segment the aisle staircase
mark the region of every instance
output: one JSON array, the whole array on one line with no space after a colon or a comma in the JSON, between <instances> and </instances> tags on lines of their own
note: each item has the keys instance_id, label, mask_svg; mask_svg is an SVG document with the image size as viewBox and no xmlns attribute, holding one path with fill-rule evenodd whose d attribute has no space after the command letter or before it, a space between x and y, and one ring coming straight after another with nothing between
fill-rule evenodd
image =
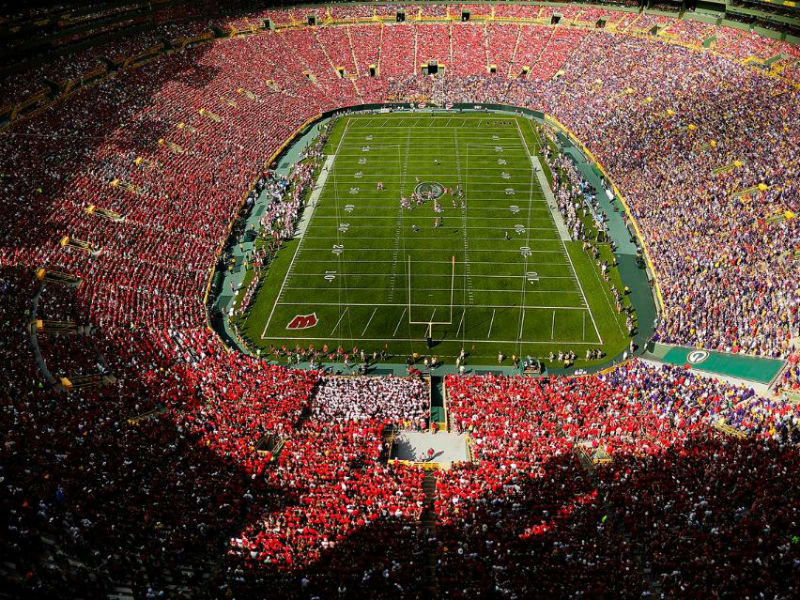
<instances>
[{"instance_id":1,"label":"aisle staircase","mask_svg":"<svg viewBox=\"0 0 800 600\"><path fill-rule=\"evenodd\" d=\"M431 402L430 415L430 422L438 425L440 429L446 429L446 413L445 404L444 381L443 376L431 376L430 381L430 398Z\"/></svg>"},{"instance_id":2,"label":"aisle staircase","mask_svg":"<svg viewBox=\"0 0 800 600\"><path fill-rule=\"evenodd\" d=\"M414 35L414 74L418 73L418 31L416 26L413 27Z\"/></svg>"},{"instance_id":3,"label":"aisle staircase","mask_svg":"<svg viewBox=\"0 0 800 600\"><path fill-rule=\"evenodd\" d=\"M520 44L520 40L522 35L522 27L518 25L517 30L517 35L513 51L509 63L509 68L506 76L511 78L516 60L516 55Z\"/></svg>"},{"instance_id":4,"label":"aisle staircase","mask_svg":"<svg viewBox=\"0 0 800 600\"><path fill-rule=\"evenodd\" d=\"M436 477L433 471L428 471L423 480L422 486L425 496L425 502L419 525L419 538L422 542L423 554L422 576L424 593L426 598L439 598L439 590L437 574L438 560L438 547L435 505L436 489Z\"/></svg>"},{"instance_id":5,"label":"aisle staircase","mask_svg":"<svg viewBox=\"0 0 800 600\"><path fill-rule=\"evenodd\" d=\"M355 69L355 74L357 78L361 76L360 70L357 58L354 49L351 32L349 27L345 27L345 31L347 35L350 51Z\"/></svg>"}]
</instances>

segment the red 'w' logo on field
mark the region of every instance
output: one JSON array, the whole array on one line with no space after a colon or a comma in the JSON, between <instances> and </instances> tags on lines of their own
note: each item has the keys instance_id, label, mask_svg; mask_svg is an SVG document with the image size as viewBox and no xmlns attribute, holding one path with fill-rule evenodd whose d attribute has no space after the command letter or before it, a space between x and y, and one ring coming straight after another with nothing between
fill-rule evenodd
<instances>
[{"instance_id":1,"label":"red 'w' logo on field","mask_svg":"<svg viewBox=\"0 0 800 600\"><path fill-rule=\"evenodd\" d=\"M296 315L288 324L286 328L290 330L305 329L311 328L316 326L318 322L317 315L314 313L307 315Z\"/></svg>"}]
</instances>

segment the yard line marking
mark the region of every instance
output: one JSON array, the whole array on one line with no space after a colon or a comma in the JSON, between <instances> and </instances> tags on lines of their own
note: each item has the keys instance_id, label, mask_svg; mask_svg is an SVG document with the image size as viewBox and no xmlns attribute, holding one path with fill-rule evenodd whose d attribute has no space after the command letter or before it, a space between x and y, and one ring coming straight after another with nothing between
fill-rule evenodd
<instances>
[{"instance_id":1,"label":"yard line marking","mask_svg":"<svg viewBox=\"0 0 800 600\"><path fill-rule=\"evenodd\" d=\"M481 253L499 253L520 255L520 249L508 249L510 250L486 248L488 249L481 249L473 250L470 252ZM393 250L390 248L368 248L351 248L347 251L351 254L354 252L377 252L384 251L389 252ZM558 254L564 251L562 250L547 250L531 249L530 252L534 254ZM303 248L307 251L321 251L330 253L331 247L318 247L316 248Z\"/></svg>"},{"instance_id":2,"label":"yard line marking","mask_svg":"<svg viewBox=\"0 0 800 600\"><path fill-rule=\"evenodd\" d=\"M487 213L489 214L504 213L506 221L510 219L515 215L511 211L508 205L503 205L497 200L491 200L492 204L487 204L483 205L477 204L486 200L481 199L472 198L472 213ZM547 215L550 210L542 199L538 199L533 197L530 210L541 215ZM357 205L359 209L386 209L386 202L385 198L382 202L372 202L367 199L369 201L361 202ZM410 216L422 218L422 214L416 214L412 211L407 211ZM386 219L386 215L379 218ZM540 203L543 206L535 206Z\"/></svg>"},{"instance_id":3,"label":"yard line marking","mask_svg":"<svg viewBox=\"0 0 800 600\"><path fill-rule=\"evenodd\" d=\"M516 181L508 180L503 181L487 181L473 182L473 187L489 187L494 186L511 187L515 185L519 186L528 187L527 185ZM348 180L340 184L336 187L343 188L348 187L352 184ZM342 177L352 177L352 174L342 173ZM369 177L362 177L362 180L370 181ZM384 177L385 181L389 181L389 177ZM359 199L364 199L364 196L360 196ZM376 196L371 198L372 199L380 198ZM376 176L375 181L379 180ZM431 175L431 177L435 177L435 175Z\"/></svg>"},{"instance_id":4,"label":"yard line marking","mask_svg":"<svg viewBox=\"0 0 800 600\"><path fill-rule=\"evenodd\" d=\"M460 320L459 323L457 331L455 335L457 337L459 334L461 330L462 325L464 320L465 313L465 309L463 310L462 311L462 315Z\"/></svg>"},{"instance_id":5,"label":"yard line marking","mask_svg":"<svg viewBox=\"0 0 800 600\"><path fill-rule=\"evenodd\" d=\"M492 315L490 323L489 331L487 335L488 340L491 336L492 329L496 311L496 309L494 309L492 313Z\"/></svg>"},{"instance_id":6,"label":"yard line marking","mask_svg":"<svg viewBox=\"0 0 800 600\"><path fill-rule=\"evenodd\" d=\"M405 306L393 333L392 337L395 337L399 328L403 321L403 317L405 316L407 309ZM397 305L393 305L391 306L395 306Z\"/></svg>"},{"instance_id":7,"label":"yard line marking","mask_svg":"<svg viewBox=\"0 0 800 600\"><path fill-rule=\"evenodd\" d=\"M532 155L523 134L519 124L519 119L514 120L518 135L520 140L525 150L525 153L530 157Z\"/></svg>"},{"instance_id":8,"label":"yard line marking","mask_svg":"<svg viewBox=\"0 0 800 600\"><path fill-rule=\"evenodd\" d=\"M460 130L470 133L474 133L478 136L474 139L485 139L485 134L481 134L481 128L477 127L473 131L465 127L459 127ZM401 130L416 126L416 124L411 126L381 126L381 129L385 129L390 130L394 129ZM445 125L443 126L426 124L424 129L453 129L450 127ZM499 139L517 140L513 137L503 138Z\"/></svg>"},{"instance_id":9,"label":"yard line marking","mask_svg":"<svg viewBox=\"0 0 800 600\"><path fill-rule=\"evenodd\" d=\"M551 335L551 340L555 339L554 338L554 334L555 318L556 314L554 309L552 315ZM585 318L585 314L584 312L584 316Z\"/></svg>"},{"instance_id":10,"label":"yard line marking","mask_svg":"<svg viewBox=\"0 0 800 600\"><path fill-rule=\"evenodd\" d=\"M573 263L568 251L565 246L564 251L569 263L569 265L575 277L578 282L578 287L582 296L584 305L589 311L595 331L597 335L600 344L603 344L602 337L600 334L592 312L589 306L581 283L577 276Z\"/></svg>"},{"instance_id":11,"label":"yard line marking","mask_svg":"<svg viewBox=\"0 0 800 600\"><path fill-rule=\"evenodd\" d=\"M489 265L493 266L498 265L519 267L519 262L505 262L483 261L470 261L472 265ZM304 259L302 258L297 260L297 264L306 263L330 263L335 259ZM348 263L359 263L388 264L392 260L349 260ZM566 266L566 261L551 263L553 262L535 262L531 264L538 267L545 266ZM573 279L572 275L549 275L547 276L540 274L540 278L554 278ZM442 261L416 260L416 264L441 264ZM482 277L507 277L504 275L482 275ZM310 274L297 273L297 276L305 276ZM456 264L463 264L463 261L456 260ZM450 275L435 275L442 277L450 277ZM311 275L317 276L320 274L316 273Z\"/></svg>"},{"instance_id":12,"label":"yard line marking","mask_svg":"<svg viewBox=\"0 0 800 600\"><path fill-rule=\"evenodd\" d=\"M586 311L590 312L588 308L583 306L564 306L542 305L523 305L524 310L534 309ZM499 304L493 303L491 304L470 305L466 304L454 304L454 308L470 308L474 309L487 308L520 308L520 304ZM354 302L348 303L350 307L368 306L369 307L402 307L405 305L396 303ZM448 306L447 302L440 303L427 303L415 304L415 306L422 307L444 307ZM280 305L287 306L304 306L309 304L306 302L279 302ZM313 306L340 306L340 302L314 302Z\"/></svg>"},{"instance_id":13,"label":"yard line marking","mask_svg":"<svg viewBox=\"0 0 800 600\"><path fill-rule=\"evenodd\" d=\"M516 274L511 273L502 275L490 274L481 275L481 278L514 280L520 278L528 279L527 274ZM380 278L385 277L384 273L365 272L349 271L348 276L371 277L376 277ZM315 271L314 273L295 273L294 277L307 277L317 279L321 275ZM565 279L569 280L574 279L570 276L550 276L538 274L539 279ZM441 274L427 273L425 278L452 278L453 274ZM390 261L363 261L361 262L385 263ZM463 274L456 274L455 277L464 278L467 276ZM518 267L518 263L507 263L513 265ZM483 263L488 264L496 265L501 263ZM560 264L566 267L566 262ZM534 266L540 266L537 262ZM547 290L536 290L539 291L549 291ZM450 288L441 288L445 290ZM573 291L577 292L577 288ZM294 286L290 286L288 289Z\"/></svg>"},{"instance_id":14,"label":"yard line marking","mask_svg":"<svg viewBox=\"0 0 800 600\"><path fill-rule=\"evenodd\" d=\"M527 294L545 294L549 295L558 294L569 294L578 295L579 291L575 288L570 290L532 290L527 292ZM516 293L512 290L501 288L475 288L474 292L495 294L504 293ZM290 286L285 290L304 291L318 291L324 289L319 286ZM373 286L348 286L347 291L379 291ZM425 290L429 292L451 292L451 287L443 288L426 287ZM358 274L348 273L351 278Z\"/></svg>"},{"instance_id":15,"label":"yard line marking","mask_svg":"<svg viewBox=\"0 0 800 600\"><path fill-rule=\"evenodd\" d=\"M535 140L537 146L534 151L534 154L537 154L541 149L543 145L541 138L537 130L533 125L532 121L529 119L527 122L534 136Z\"/></svg>"},{"instance_id":16,"label":"yard line marking","mask_svg":"<svg viewBox=\"0 0 800 600\"><path fill-rule=\"evenodd\" d=\"M519 332L517 340L521 342L522 338L523 330L525 318L525 310L523 306L522 311L522 313Z\"/></svg>"},{"instance_id":17,"label":"yard line marking","mask_svg":"<svg viewBox=\"0 0 800 600\"><path fill-rule=\"evenodd\" d=\"M574 340L558 340L559 344L567 345L596 346L598 342L585 342ZM553 340L525 340L521 344L538 345L553 345ZM323 337L291 337L291 341L300 341L329 340L329 338ZM361 338L360 342L381 342L390 341L388 338ZM395 338L391 341L402 342L420 342L419 338ZM486 343L486 339L481 338L475 339L464 339L463 343ZM520 340L494 340L499 344L517 344ZM274 336L267 336L262 339L273 339L286 340L286 337Z\"/></svg>"},{"instance_id":18,"label":"yard line marking","mask_svg":"<svg viewBox=\"0 0 800 600\"><path fill-rule=\"evenodd\" d=\"M377 306L373 311L367 323L362 331L361 336L363 337L373 318L378 309Z\"/></svg>"},{"instance_id":19,"label":"yard line marking","mask_svg":"<svg viewBox=\"0 0 800 600\"><path fill-rule=\"evenodd\" d=\"M339 326L346 313L347 313L349 309L348 305L341 314L339 318L339 319L329 335L332 336Z\"/></svg>"},{"instance_id":20,"label":"yard line marking","mask_svg":"<svg viewBox=\"0 0 800 600\"><path fill-rule=\"evenodd\" d=\"M380 220L387 221L387 216L381 216L357 215L351 214L348 218L352 220ZM510 221L510 216L502 217L481 216L481 221L503 221L507 223ZM328 219L335 219L338 217L331 215L315 215L315 220Z\"/></svg>"},{"instance_id":21,"label":"yard line marking","mask_svg":"<svg viewBox=\"0 0 800 600\"><path fill-rule=\"evenodd\" d=\"M311 236L307 239L316 240L339 240L339 236L331 234L332 235L325 235ZM418 236L416 235L412 238L417 241L443 240L442 236ZM502 240L501 236L495 237L472 237L472 241L486 241L497 242ZM527 238L527 241L534 242L558 242L558 238ZM387 236L378 236L374 237L368 236L358 236L357 240L385 240Z\"/></svg>"},{"instance_id":22,"label":"yard line marking","mask_svg":"<svg viewBox=\"0 0 800 600\"><path fill-rule=\"evenodd\" d=\"M470 225L465 228L469 230L481 230L502 232L509 229L506 227L500 227L481 225ZM538 231L553 232L553 227L531 227L530 231ZM317 215L316 220L329 219L336 219L336 217L331 215ZM352 220L356 220L360 217L352 214L347 217ZM555 238L542 238L544 239L548 239L552 241L558 241L558 238L554 237ZM382 216L373 218L385 220L389 220L385 217ZM332 225L326 225L323 227L332 227ZM441 239L441 235L435 238L437 239ZM507 223L510 219L506 219ZM361 218L365 218L363 215Z\"/></svg>"}]
</instances>

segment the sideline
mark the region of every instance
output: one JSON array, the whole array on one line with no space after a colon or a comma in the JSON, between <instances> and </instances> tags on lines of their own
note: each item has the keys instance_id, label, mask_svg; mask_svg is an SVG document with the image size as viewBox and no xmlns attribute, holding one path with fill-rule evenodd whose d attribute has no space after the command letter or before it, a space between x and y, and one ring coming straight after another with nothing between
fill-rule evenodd
<instances>
[{"instance_id":1,"label":"sideline","mask_svg":"<svg viewBox=\"0 0 800 600\"><path fill-rule=\"evenodd\" d=\"M327 157L307 206L300 218L295 233L295 237L298 238L298 243L287 271L262 333L262 339L266 338L266 333L287 283L291 276L295 262L300 251L304 237L303 235L311 219L312 214L315 208L318 203L321 192L326 182L328 175L332 169L337 154L333 154Z\"/></svg>"}]
</instances>

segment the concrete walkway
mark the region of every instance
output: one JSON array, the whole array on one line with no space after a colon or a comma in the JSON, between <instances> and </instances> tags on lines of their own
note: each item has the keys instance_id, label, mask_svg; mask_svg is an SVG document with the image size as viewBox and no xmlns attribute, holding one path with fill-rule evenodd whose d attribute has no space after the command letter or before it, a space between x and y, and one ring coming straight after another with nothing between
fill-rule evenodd
<instances>
[{"instance_id":1,"label":"concrete walkway","mask_svg":"<svg viewBox=\"0 0 800 600\"><path fill-rule=\"evenodd\" d=\"M454 462L461 462L469 460L469 454L467 438L467 434L458 434L447 432L432 433L419 431L401 431L394 442L392 453L392 458L414 462L430 462L446 468ZM432 460L428 460L428 449L434 449Z\"/></svg>"}]
</instances>

